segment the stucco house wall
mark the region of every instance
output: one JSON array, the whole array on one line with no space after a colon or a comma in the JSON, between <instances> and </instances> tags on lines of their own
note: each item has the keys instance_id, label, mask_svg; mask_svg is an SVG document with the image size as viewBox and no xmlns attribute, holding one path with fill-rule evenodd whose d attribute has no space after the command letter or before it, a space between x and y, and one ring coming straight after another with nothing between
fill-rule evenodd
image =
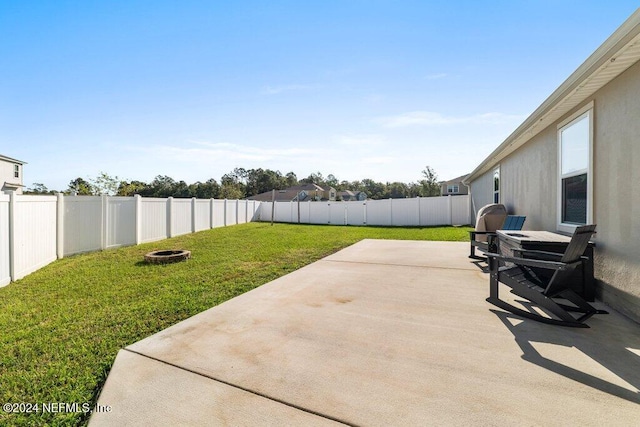
<instances>
[{"instance_id":1,"label":"stucco house wall","mask_svg":"<svg viewBox=\"0 0 640 427\"><path fill-rule=\"evenodd\" d=\"M597 226L595 260L595 274L598 281L598 297L605 302L640 323L640 201L640 169L640 61L629 68L512 153L495 164L486 172L470 181L474 213L485 204L491 203L493 194L492 177L495 166L500 165L501 179L501 201L511 213L528 216L524 228L531 229L556 231L558 227L558 125L586 105L593 101L593 221Z\"/></svg>"}]
</instances>

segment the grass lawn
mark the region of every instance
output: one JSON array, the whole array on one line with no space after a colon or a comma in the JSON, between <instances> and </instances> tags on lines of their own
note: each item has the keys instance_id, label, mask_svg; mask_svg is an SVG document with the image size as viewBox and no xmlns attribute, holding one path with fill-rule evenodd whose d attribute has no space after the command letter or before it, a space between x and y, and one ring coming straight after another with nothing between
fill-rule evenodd
<instances>
[{"instance_id":1,"label":"grass lawn","mask_svg":"<svg viewBox=\"0 0 640 427\"><path fill-rule=\"evenodd\" d=\"M148 244L69 257L55 262L21 280L0 289L0 403L38 403L57 402L87 404L93 407L118 350L180 321L337 251L364 238L462 241L468 240L468 227L406 228L318 226L281 224L251 223L205 231ZM76 425L86 423L89 413L8 414L0 408L0 425ZM191 249L193 258L185 262L167 265L147 265L142 262L144 254L152 249Z\"/></svg>"}]
</instances>

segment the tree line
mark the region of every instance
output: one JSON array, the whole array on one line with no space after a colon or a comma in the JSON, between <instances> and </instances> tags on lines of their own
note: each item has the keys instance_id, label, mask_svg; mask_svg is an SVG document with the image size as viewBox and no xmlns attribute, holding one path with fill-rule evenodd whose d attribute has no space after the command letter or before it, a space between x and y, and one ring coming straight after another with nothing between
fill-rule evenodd
<instances>
[{"instance_id":1,"label":"tree line","mask_svg":"<svg viewBox=\"0 0 640 427\"><path fill-rule=\"evenodd\" d=\"M146 197L158 197L191 198L242 199L273 190L278 190L305 183L310 183L325 187L332 187L339 191L362 191L371 199L378 199L440 196L440 188L435 171L427 165L422 172L422 179L416 182L407 183L399 182L380 182L370 179L351 181L339 180L332 173L324 177L320 172L312 173L307 178L298 179L295 173L291 172L284 175L280 172L262 168L254 169L237 168L222 176L219 182L212 178L206 181L188 184L184 181L177 181L167 175L158 175L149 183L135 180L129 181L102 172L95 178L84 179L79 177L70 181L67 189L61 192L65 194L88 195L105 195L132 196L136 194ZM27 194L55 194L57 191L49 190L44 184L35 183L23 193Z\"/></svg>"}]
</instances>

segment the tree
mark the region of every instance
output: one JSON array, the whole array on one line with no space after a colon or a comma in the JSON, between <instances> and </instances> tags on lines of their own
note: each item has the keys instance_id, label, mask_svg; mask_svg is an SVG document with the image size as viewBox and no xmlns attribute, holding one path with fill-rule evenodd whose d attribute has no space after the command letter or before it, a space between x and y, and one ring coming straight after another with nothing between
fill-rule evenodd
<instances>
[{"instance_id":1,"label":"tree","mask_svg":"<svg viewBox=\"0 0 640 427\"><path fill-rule=\"evenodd\" d=\"M219 197L220 190L220 186L215 179L211 178L204 183L198 182L189 186L189 190L191 197L194 197L202 199L215 198Z\"/></svg>"},{"instance_id":2,"label":"tree","mask_svg":"<svg viewBox=\"0 0 640 427\"><path fill-rule=\"evenodd\" d=\"M377 182L371 179L363 179L360 184L362 186L357 190L363 191L367 194L370 199L380 199L385 198L386 192L386 187L383 183Z\"/></svg>"},{"instance_id":3,"label":"tree","mask_svg":"<svg viewBox=\"0 0 640 427\"><path fill-rule=\"evenodd\" d=\"M387 183L386 188L387 186L386 196L389 198L404 198L409 197L409 188L406 183L398 182L394 182L392 183Z\"/></svg>"},{"instance_id":4,"label":"tree","mask_svg":"<svg viewBox=\"0 0 640 427\"><path fill-rule=\"evenodd\" d=\"M426 167L422 172L424 179L419 182L422 188L420 195L424 197L431 197L440 195L440 186L438 182L437 174L435 172L430 166L426 166Z\"/></svg>"},{"instance_id":5,"label":"tree","mask_svg":"<svg viewBox=\"0 0 640 427\"><path fill-rule=\"evenodd\" d=\"M164 198L168 197L173 196L174 191L176 183L171 177L164 175L157 175L154 179L140 194L143 196Z\"/></svg>"},{"instance_id":6,"label":"tree","mask_svg":"<svg viewBox=\"0 0 640 427\"><path fill-rule=\"evenodd\" d=\"M280 171L275 171L268 169L264 170L264 169L259 168L257 169L252 169L247 171L246 186L245 190L246 196L250 196L270 191L274 189L283 189L287 187L287 179L282 175Z\"/></svg>"},{"instance_id":7,"label":"tree","mask_svg":"<svg viewBox=\"0 0 640 427\"><path fill-rule=\"evenodd\" d=\"M132 196L136 194L140 194L140 196L149 185L145 183L140 181L133 181L129 182L125 181L120 182L116 195L121 196Z\"/></svg>"},{"instance_id":8,"label":"tree","mask_svg":"<svg viewBox=\"0 0 640 427\"><path fill-rule=\"evenodd\" d=\"M104 172L100 172L100 174L94 179L89 179L93 188L93 193L99 196L112 196L116 194L120 186L121 180L116 176L111 176Z\"/></svg>"},{"instance_id":9,"label":"tree","mask_svg":"<svg viewBox=\"0 0 640 427\"><path fill-rule=\"evenodd\" d=\"M68 188L65 192L66 194L83 195L94 195L94 189L91 183L87 182L82 178L79 177L74 180L70 181Z\"/></svg>"},{"instance_id":10,"label":"tree","mask_svg":"<svg viewBox=\"0 0 640 427\"><path fill-rule=\"evenodd\" d=\"M306 178L301 179L300 182L301 183L315 184L321 186L325 185L325 180L322 174L319 171L315 173L312 173Z\"/></svg>"},{"instance_id":11,"label":"tree","mask_svg":"<svg viewBox=\"0 0 640 427\"><path fill-rule=\"evenodd\" d=\"M286 183L286 187L289 187L294 186L298 184L298 180L296 174L293 172L288 172L285 177Z\"/></svg>"},{"instance_id":12,"label":"tree","mask_svg":"<svg viewBox=\"0 0 640 427\"><path fill-rule=\"evenodd\" d=\"M326 179L325 182L328 186L335 188L336 188L339 186L339 182L337 178L332 174L329 174Z\"/></svg>"},{"instance_id":13,"label":"tree","mask_svg":"<svg viewBox=\"0 0 640 427\"><path fill-rule=\"evenodd\" d=\"M48 189L44 184L40 183L33 183L32 187L28 188L23 194L43 195L51 194L55 194L55 191L51 190Z\"/></svg>"}]
</instances>

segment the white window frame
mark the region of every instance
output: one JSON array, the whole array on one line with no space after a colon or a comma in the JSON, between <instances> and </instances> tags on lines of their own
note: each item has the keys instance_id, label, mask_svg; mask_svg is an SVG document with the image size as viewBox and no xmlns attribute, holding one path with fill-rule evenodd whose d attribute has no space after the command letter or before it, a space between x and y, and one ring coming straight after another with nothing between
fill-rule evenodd
<instances>
[{"instance_id":1,"label":"white window frame","mask_svg":"<svg viewBox=\"0 0 640 427\"><path fill-rule=\"evenodd\" d=\"M492 199L492 203L501 203L501 189L502 183L501 172L501 168L499 164L492 170L491 177ZM498 177L499 182L497 191L495 188L495 175L497 171ZM498 197L496 202L496 193Z\"/></svg>"},{"instance_id":2,"label":"white window frame","mask_svg":"<svg viewBox=\"0 0 640 427\"><path fill-rule=\"evenodd\" d=\"M563 195L562 186L563 178L568 178L586 173L587 175L587 191L586 224L593 224L593 143L594 137L593 132L594 128L593 124L594 120L594 102L591 101L560 123L557 125L557 147L558 151L557 180L557 230L563 232L572 234L579 225L568 223L563 223L562 218ZM562 171L562 131L585 117L588 118L589 133L588 162L587 169L573 172L563 176Z\"/></svg>"},{"instance_id":3,"label":"white window frame","mask_svg":"<svg viewBox=\"0 0 640 427\"><path fill-rule=\"evenodd\" d=\"M20 178L20 166L18 164L14 164L14 178Z\"/></svg>"},{"instance_id":4,"label":"white window frame","mask_svg":"<svg viewBox=\"0 0 640 427\"><path fill-rule=\"evenodd\" d=\"M450 194L455 194L459 193L459 185L457 184L453 184L455 185L447 185L447 193Z\"/></svg>"}]
</instances>

